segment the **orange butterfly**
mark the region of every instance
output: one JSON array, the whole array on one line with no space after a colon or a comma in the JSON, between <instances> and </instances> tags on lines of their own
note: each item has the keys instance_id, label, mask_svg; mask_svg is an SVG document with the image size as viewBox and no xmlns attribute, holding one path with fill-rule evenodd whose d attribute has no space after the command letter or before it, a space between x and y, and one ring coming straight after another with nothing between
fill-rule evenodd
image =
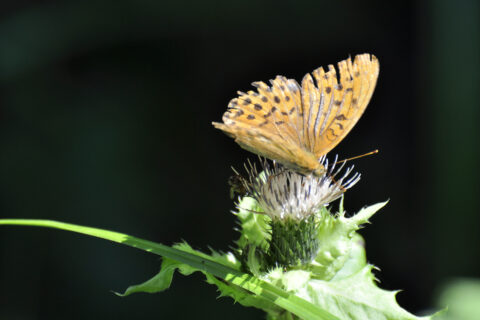
<instances>
[{"instance_id":1,"label":"orange butterfly","mask_svg":"<svg viewBox=\"0 0 480 320\"><path fill-rule=\"evenodd\" d=\"M238 92L239 96L231 100L222 118L223 123L212 122L214 126L231 136L242 148L278 162L289 168L304 174L312 173L317 176L323 175L326 170L319 160L342 140L354 126L366 108L374 91L379 71L379 63L375 56L368 54L356 55L353 64L350 58L339 62L338 67L340 75L338 80L334 66L330 64L327 73L321 67L312 72L314 78L309 74L305 75L300 86L297 81L280 76L270 81L271 87L262 82L253 82L258 91Z\"/></svg>"}]
</instances>

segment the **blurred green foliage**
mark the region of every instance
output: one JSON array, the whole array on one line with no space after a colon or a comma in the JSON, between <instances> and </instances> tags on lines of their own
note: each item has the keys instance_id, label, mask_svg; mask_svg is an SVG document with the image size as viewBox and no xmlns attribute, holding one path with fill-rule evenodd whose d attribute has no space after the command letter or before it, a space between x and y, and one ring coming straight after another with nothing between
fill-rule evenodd
<instances>
[{"instance_id":1,"label":"blurred green foliage","mask_svg":"<svg viewBox=\"0 0 480 320\"><path fill-rule=\"evenodd\" d=\"M440 290L436 305L443 308L447 305L448 311L443 314L438 320L477 320L480 316L480 279L469 279L465 278L463 279L457 279L451 280Z\"/></svg>"}]
</instances>

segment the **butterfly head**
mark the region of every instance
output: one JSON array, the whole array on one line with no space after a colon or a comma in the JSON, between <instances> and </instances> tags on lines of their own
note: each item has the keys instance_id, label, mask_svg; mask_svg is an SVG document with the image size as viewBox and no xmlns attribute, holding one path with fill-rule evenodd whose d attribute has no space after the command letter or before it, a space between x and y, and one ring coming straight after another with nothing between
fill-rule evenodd
<instances>
[{"instance_id":1,"label":"butterfly head","mask_svg":"<svg viewBox=\"0 0 480 320\"><path fill-rule=\"evenodd\" d=\"M319 163L319 166L312 172L314 176L319 177L321 177L325 175L327 171L327 169L323 165Z\"/></svg>"}]
</instances>

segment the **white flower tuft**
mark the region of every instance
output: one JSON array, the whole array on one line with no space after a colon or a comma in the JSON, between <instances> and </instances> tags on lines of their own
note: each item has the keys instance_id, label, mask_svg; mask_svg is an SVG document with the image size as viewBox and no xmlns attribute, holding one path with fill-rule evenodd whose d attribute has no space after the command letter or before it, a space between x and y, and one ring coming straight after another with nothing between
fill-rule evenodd
<instances>
[{"instance_id":1,"label":"white flower tuft","mask_svg":"<svg viewBox=\"0 0 480 320\"><path fill-rule=\"evenodd\" d=\"M261 168L263 172L258 172L256 165L249 163L245 166L248 174L248 179L243 179L244 186L249 194L257 200L261 208L273 219L284 219L288 217L302 220L317 212L322 207L337 199L349 188L356 184L360 179L360 174L356 173L348 179L347 178L353 170L353 166L347 169L340 179L335 179L345 165L345 161L336 171L337 157L330 166L328 160L324 155L319 161L326 169L323 175L319 177L312 175L304 175L296 172L274 162L272 166L266 159L261 159Z\"/></svg>"}]
</instances>

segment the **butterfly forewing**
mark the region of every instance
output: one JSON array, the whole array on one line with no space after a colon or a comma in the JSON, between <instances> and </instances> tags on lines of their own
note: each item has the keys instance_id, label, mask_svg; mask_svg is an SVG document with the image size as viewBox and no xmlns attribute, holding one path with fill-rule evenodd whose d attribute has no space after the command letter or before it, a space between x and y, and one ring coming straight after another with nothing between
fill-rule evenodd
<instances>
[{"instance_id":1,"label":"butterfly forewing","mask_svg":"<svg viewBox=\"0 0 480 320\"><path fill-rule=\"evenodd\" d=\"M378 60L373 56L365 54L356 57L353 65L349 59L339 63L340 78L340 82L337 84L336 75L330 84L332 87L326 86L323 91L326 93L331 90L332 96L329 103L324 106L324 111L325 115L319 132L316 132L314 127L308 130L313 131L316 138L314 152L317 157L324 155L336 146L349 132L360 118L367 106L373 93L378 75L379 69ZM332 67L328 73L330 79L334 74Z\"/></svg>"}]
</instances>

